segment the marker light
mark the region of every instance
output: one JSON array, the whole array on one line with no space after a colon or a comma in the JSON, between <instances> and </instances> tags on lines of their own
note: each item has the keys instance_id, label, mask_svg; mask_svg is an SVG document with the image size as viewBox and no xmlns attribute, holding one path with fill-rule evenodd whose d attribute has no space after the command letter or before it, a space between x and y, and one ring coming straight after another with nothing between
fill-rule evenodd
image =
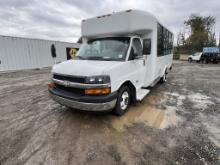
<instances>
[{"instance_id":1,"label":"marker light","mask_svg":"<svg viewBox=\"0 0 220 165\"><path fill-rule=\"evenodd\" d=\"M51 82L51 83L48 84L48 88L51 89L55 87L55 84Z\"/></svg>"},{"instance_id":2,"label":"marker light","mask_svg":"<svg viewBox=\"0 0 220 165\"><path fill-rule=\"evenodd\" d=\"M108 94L112 91L111 90L110 88L100 88L98 89L85 89L85 94L88 95L101 95Z\"/></svg>"}]
</instances>

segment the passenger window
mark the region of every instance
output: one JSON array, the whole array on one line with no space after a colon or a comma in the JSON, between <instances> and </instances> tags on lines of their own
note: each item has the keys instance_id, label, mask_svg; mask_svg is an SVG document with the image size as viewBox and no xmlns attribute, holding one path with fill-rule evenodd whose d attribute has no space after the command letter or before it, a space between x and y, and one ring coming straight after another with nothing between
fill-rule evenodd
<instances>
[{"instance_id":1,"label":"passenger window","mask_svg":"<svg viewBox=\"0 0 220 165\"><path fill-rule=\"evenodd\" d=\"M168 55L172 53L173 45L173 34L164 27L158 23L157 32L157 56L161 56Z\"/></svg>"},{"instance_id":2,"label":"passenger window","mask_svg":"<svg viewBox=\"0 0 220 165\"><path fill-rule=\"evenodd\" d=\"M151 39L144 39L143 42L143 53L144 55L148 55L151 54Z\"/></svg>"},{"instance_id":3,"label":"passenger window","mask_svg":"<svg viewBox=\"0 0 220 165\"><path fill-rule=\"evenodd\" d=\"M132 60L136 58L136 57L140 57L143 56L142 51L143 53L143 49L140 41L138 38L134 38L132 42L132 47L131 48L129 60Z\"/></svg>"}]
</instances>

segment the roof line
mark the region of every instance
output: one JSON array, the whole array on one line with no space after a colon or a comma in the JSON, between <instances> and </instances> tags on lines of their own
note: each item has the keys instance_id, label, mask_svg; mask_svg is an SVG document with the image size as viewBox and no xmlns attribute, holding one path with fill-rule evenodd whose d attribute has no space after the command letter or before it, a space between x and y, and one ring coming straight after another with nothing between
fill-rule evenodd
<instances>
[{"instance_id":1,"label":"roof line","mask_svg":"<svg viewBox=\"0 0 220 165\"><path fill-rule=\"evenodd\" d=\"M15 38L22 39L35 40L47 41L54 42L60 42L72 44L79 44L75 42L70 42L57 40L53 40L45 39L35 38L23 37L17 36L13 36L1 35L0 33L0 37L6 37Z\"/></svg>"}]
</instances>

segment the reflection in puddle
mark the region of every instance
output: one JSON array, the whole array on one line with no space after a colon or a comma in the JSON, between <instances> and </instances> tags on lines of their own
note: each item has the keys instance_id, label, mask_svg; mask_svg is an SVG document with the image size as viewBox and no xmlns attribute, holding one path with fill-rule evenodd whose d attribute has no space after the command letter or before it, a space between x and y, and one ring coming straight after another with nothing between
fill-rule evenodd
<instances>
[{"instance_id":1,"label":"reflection in puddle","mask_svg":"<svg viewBox=\"0 0 220 165\"><path fill-rule=\"evenodd\" d=\"M175 125L177 121L176 117L176 113L174 108L172 107L166 107L166 109L161 109L157 108L153 105L149 105L147 102L143 102L141 103L137 103L134 105L130 107L129 111L127 111L127 113L120 117L114 117L111 119L111 123L113 127L114 128L118 131L125 131L123 130L127 127L131 127L138 123L142 123L148 126L150 126L156 128L162 129L166 128L171 125Z\"/></svg>"}]
</instances>

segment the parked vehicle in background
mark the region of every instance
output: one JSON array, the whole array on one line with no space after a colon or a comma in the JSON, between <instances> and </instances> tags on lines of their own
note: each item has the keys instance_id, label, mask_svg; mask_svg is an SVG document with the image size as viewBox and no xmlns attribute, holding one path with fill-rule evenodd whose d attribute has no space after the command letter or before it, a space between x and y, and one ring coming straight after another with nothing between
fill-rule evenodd
<instances>
[{"instance_id":1,"label":"parked vehicle in background","mask_svg":"<svg viewBox=\"0 0 220 165\"><path fill-rule=\"evenodd\" d=\"M74 108L86 111L105 111L114 109L114 112L118 115L124 114L127 110L131 102L141 101L150 91L150 87L153 87L158 81L165 82L167 79L167 75L172 66L172 62L173 56L172 52L173 46L173 34L166 28L152 15L146 12L135 10L128 10L126 11L104 15L82 21L82 39L83 43L74 60L71 60L55 65L52 70L53 77L51 84L48 84L50 94L53 99L59 103L68 107Z\"/></svg>"},{"instance_id":2,"label":"parked vehicle in background","mask_svg":"<svg viewBox=\"0 0 220 165\"><path fill-rule=\"evenodd\" d=\"M202 54L202 52L197 52L189 56L188 57L188 61L190 62L197 61L195 62L200 62Z\"/></svg>"},{"instance_id":3,"label":"parked vehicle in background","mask_svg":"<svg viewBox=\"0 0 220 165\"><path fill-rule=\"evenodd\" d=\"M204 49L203 47L203 52L201 58L201 62L203 63L207 63L212 62L214 64L218 63L219 61L220 63L220 52L218 47L205 47Z\"/></svg>"}]
</instances>

